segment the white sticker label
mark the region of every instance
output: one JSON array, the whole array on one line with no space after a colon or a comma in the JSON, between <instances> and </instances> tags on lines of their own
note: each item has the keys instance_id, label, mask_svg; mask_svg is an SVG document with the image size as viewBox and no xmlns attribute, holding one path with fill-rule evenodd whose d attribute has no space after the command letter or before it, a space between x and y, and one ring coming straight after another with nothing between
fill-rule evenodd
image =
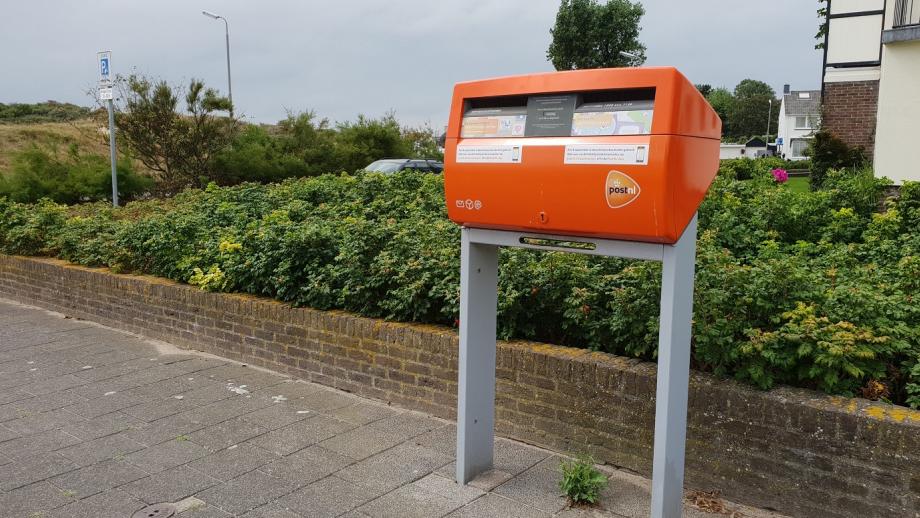
<instances>
[{"instance_id":1,"label":"white sticker label","mask_svg":"<svg viewBox=\"0 0 920 518\"><path fill-rule=\"evenodd\" d=\"M456 162L460 163L521 163L522 145L461 145L457 147Z\"/></svg>"},{"instance_id":2,"label":"white sticker label","mask_svg":"<svg viewBox=\"0 0 920 518\"><path fill-rule=\"evenodd\" d=\"M648 145L643 144L635 145L605 144L579 144L566 146L564 164L602 164L625 165L648 165Z\"/></svg>"}]
</instances>

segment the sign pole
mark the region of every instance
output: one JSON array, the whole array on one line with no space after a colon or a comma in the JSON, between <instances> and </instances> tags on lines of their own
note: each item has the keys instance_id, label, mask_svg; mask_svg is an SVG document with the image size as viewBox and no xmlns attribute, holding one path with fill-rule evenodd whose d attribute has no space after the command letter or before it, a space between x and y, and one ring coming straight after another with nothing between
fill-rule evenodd
<instances>
[{"instance_id":1,"label":"sign pole","mask_svg":"<svg viewBox=\"0 0 920 518\"><path fill-rule=\"evenodd\" d=\"M107 102L109 131L110 157L111 166L112 188L112 193L113 207L119 207L116 156L116 144L114 112L113 100L110 98Z\"/></svg>"},{"instance_id":2,"label":"sign pole","mask_svg":"<svg viewBox=\"0 0 920 518\"><path fill-rule=\"evenodd\" d=\"M114 207L118 207L119 203L118 197L116 147L114 108L113 100L114 96L113 89L113 82L111 79L111 51L102 51L97 53L100 76L99 85L99 99L102 101L107 101L109 132L110 156L112 183L112 201Z\"/></svg>"}]
</instances>

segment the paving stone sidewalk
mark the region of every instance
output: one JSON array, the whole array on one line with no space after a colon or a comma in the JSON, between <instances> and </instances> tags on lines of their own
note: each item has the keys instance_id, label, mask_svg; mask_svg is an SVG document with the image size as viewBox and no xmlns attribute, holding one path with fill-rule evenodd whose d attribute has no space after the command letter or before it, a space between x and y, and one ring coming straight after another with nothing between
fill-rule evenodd
<instances>
[{"instance_id":1,"label":"paving stone sidewalk","mask_svg":"<svg viewBox=\"0 0 920 518\"><path fill-rule=\"evenodd\" d=\"M108 328L0 299L0 515L4 518L125 518L153 503L179 503L179 518L212 518L238 516L247 518L400 517L647 517L649 481L631 474L604 468L611 480L598 510L568 509L557 487L561 457L545 450L501 438L496 442L496 469L463 488L452 481L455 427L452 423L207 355L187 351ZM733 505L746 516L778 516ZM714 516L695 509L686 509L685 517Z\"/></svg>"}]
</instances>

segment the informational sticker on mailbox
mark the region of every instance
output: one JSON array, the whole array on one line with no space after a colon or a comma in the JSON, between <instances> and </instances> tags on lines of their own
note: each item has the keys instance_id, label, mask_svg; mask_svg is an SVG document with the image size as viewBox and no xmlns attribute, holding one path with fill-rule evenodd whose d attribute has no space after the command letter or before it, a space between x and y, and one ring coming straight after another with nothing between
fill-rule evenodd
<instances>
[{"instance_id":1,"label":"informational sticker on mailbox","mask_svg":"<svg viewBox=\"0 0 920 518\"><path fill-rule=\"evenodd\" d=\"M457 163L520 163L522 154L522 145L460 145L457 147L456 160Z\"/></svg>"},{"instance_id":2,"label":"informational sticker on mailbox","mask_svg":"<svg viewBox=\"0 0 920 518\"><path fill-rule=\"evenodd\" d=\"M564 164L601 164L624 165L648 165L649 148L648 144L575 144L565 146Z\"/></svg>"}]
</instances>

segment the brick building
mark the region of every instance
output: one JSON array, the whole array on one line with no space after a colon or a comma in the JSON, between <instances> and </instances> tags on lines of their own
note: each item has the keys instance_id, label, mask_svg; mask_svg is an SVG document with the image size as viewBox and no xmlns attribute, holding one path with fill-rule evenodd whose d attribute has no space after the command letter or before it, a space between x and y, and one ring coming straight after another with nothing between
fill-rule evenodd
<instances>
[{"instance_id":1,"label":"brick building","mask_svg":"<svg viewBox=\"0 0 920 518\"><path fill-rule=\"evenodd\" d=\"M920 180L920 149L916 144L920 112L920 0L830 0L828 10L828 32L825 42L825 63L823 84L822 127L851 145L863 147L873 159L876 175L889 177L899 183L905 180Z\"/></svg>"}]
</instances>

